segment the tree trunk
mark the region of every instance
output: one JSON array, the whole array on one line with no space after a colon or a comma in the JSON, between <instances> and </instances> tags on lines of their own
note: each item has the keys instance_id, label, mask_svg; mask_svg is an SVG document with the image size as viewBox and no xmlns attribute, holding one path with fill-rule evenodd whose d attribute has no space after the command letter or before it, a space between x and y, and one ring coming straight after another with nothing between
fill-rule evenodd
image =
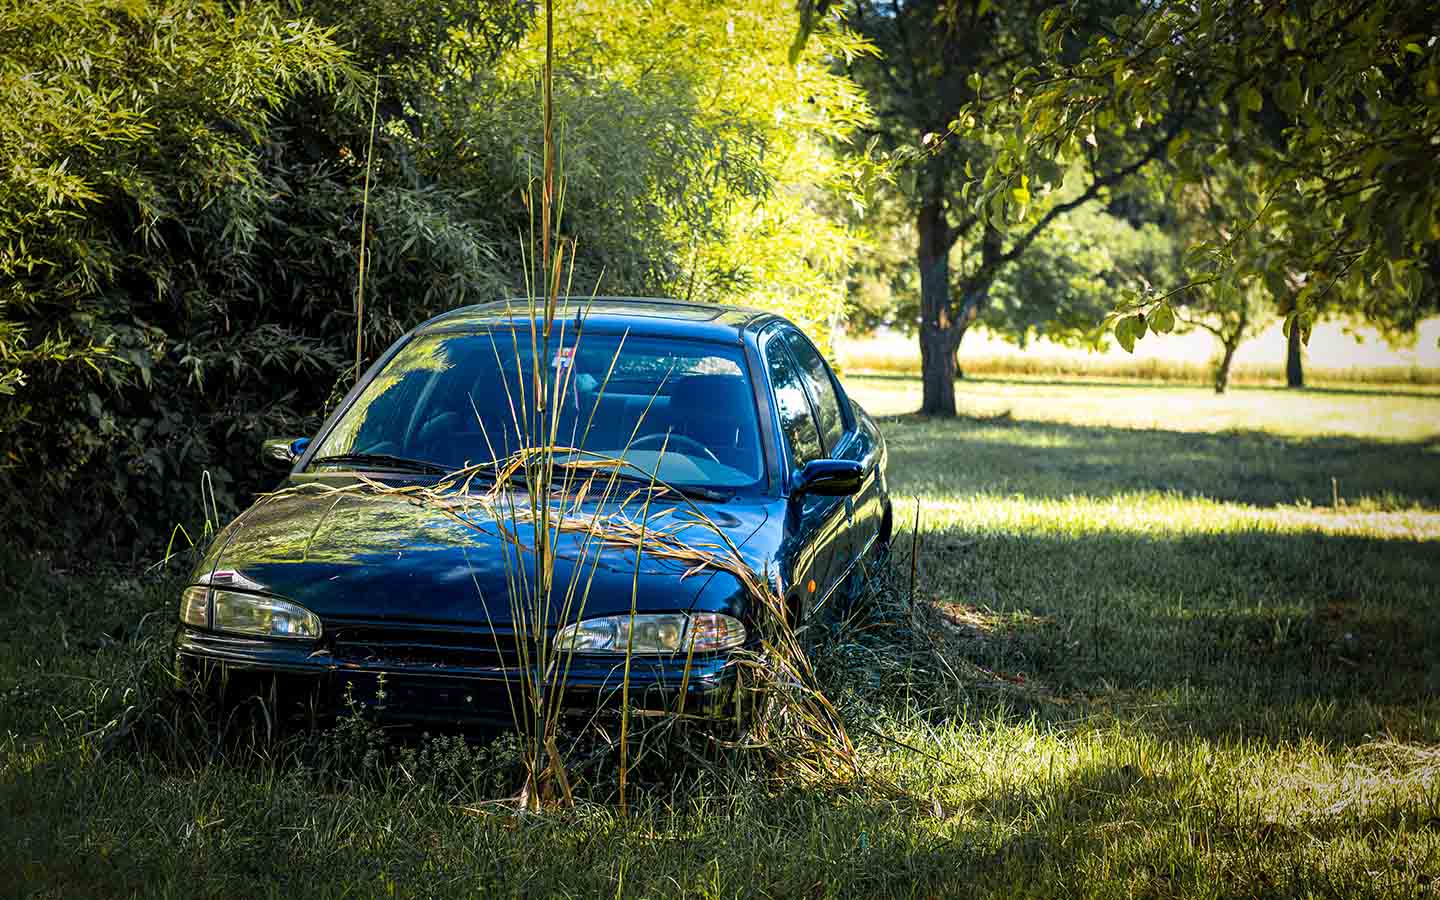
<instances>
[{"instance_id":1,"label":"tree trunk","mask_svg":"<svg viewBox=\"0 0 1440 900\"><path fill-rule=\"evenodd\" d=\"M1232 362L1239 343L1238 340L1232 343L1228 342L1224 343L1224 348L1222 358L1217 364L1214 376L1214 388L1216 394L1224 394L1228 387Z\"/></svg>"},{"instance_id":2,"label":"tree trunk","mask_svg":"<svg viewBox=\"0 0 1440 900\"><path fill-rule=\"evenodd\" d=\"M917 217L917 261L920 277L921 308L920 339L922 370L922 415L954 417L957 412L955 392L956 352L964 329L951 319L949 273L949 233L940 199L935 198L920 208Z\"/></svg>"},{"instance_id":3,"label":"tree trunk","mask_svg":"<svg viewBox=\"0 0 1440 900\"><path fill-rule=\"evenodd\" d=\"M1003 262L1003 237L1000 231L987 224L980 240L980 264L961 282L959 307L951 303L949 253L955 236L946 218L939 189L933 191L918 213L916 223L918 242L917 257L921 286L921 310L920 339L922 363L922 415L953 417L957 414L955 383L959 370L958 350L966 330L977 318L988 299L989 290ZM944 185L937 177L932 184Z\"/></svg>"},{"instance_id":4,"label":"tree trunk","mask_svg":"<svg viewBox=\"0 0 1440 900\"><path fill-rule=\"evenodd\" d=\"M956 377L956 357L953 336L950 332L937 329L928 329L922 326L920 338L922 363L922 404L920 412L924 415L954 417L957 413L955 385Z\"/></svg>"},{"instance_id":5,"label":"tree trunk","mask_svg":"<svg viewBox=\"0 0 1440 900\"><path fill-rule=\"evenodd\" d=\"M1301 331L1296 322L1290 329L1288 340L1286 369L1287 387L1292 388L1304 388L1304 382Z\"/></svg>"}]
</instances>

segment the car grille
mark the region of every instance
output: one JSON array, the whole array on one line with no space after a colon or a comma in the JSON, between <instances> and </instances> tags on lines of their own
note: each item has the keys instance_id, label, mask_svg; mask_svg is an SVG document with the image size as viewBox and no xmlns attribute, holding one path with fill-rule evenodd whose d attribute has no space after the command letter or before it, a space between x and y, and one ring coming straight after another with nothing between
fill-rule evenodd
<instances>
[{"instance_id":1,"label":"car grille","mask_svg":"<svg viewBox=\"0 0 1440 900\"><path fill-rule=\"evenodd\" d=\"M514 631L506 626L489 627L441 626L426 624L355 622L325 622L331 636L334 656L340 662L379 664L401 668L479 668L516 667L522 663L522 650L533 663L539 642L530 639L519 645Z\"/></svg>"}]
</instances>

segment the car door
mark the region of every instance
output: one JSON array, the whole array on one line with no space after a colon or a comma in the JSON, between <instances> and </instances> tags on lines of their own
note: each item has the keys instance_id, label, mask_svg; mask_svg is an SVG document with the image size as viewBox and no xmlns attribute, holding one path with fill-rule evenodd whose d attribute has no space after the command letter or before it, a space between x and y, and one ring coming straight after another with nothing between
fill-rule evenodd
<instances>
[{"instance_id":1,"label":"car door","mask_svg":"<svg viewBox=\"0 0 1440 900\"><path fill-rule=\"evenodd\" d=\"M807 616L831 590L838 576L835 539L843 530L844 498L813 495L798 496L791 492L787 510L787 528L796 543L793 554L793 580ZM796 476L807 462L825 457L825 448L814 406L802 372L790 352L786 329L771 333L763 348L774 405L780 421L780 429L785 445L787 486L792 485Z\"/></svg>"},{"instance_id":2,"label":"car door","mask_svg":"<svg viewBox=\"0 0 1440 900\"><path fill-rule=\"evenodd\" d=\"M842 578L857 558L868 549L879 528L882 501L875 456L876 449L862 432L850 402L833 371L815 346L799 331L791 329L784 333L786 341L800 370L813 404L827 457L861 462L866 474L861 490L852 496L842 498L843 514L836 519L837 532L830 540L836 579Z\"/></svg>"}]
</instances>

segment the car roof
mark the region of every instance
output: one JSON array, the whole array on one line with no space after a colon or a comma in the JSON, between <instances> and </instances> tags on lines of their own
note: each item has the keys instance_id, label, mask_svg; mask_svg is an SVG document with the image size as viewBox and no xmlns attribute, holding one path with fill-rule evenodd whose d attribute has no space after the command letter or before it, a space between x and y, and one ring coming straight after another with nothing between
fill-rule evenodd
<instances>
[{"instance_id":1,"label":"car roof","mask_svg":"<svg viewBox=\"0 0 1440 900\"><path fill-rule=\"evenodd\" d=\"M555 320L583 321L583 329L599 332L630 332L637 335L679 337L740 344L744 332L756 330L781 317L765 311L746 307L638 297L562 297ZM531 320L530 302L521 297L458 308L431 319L415 329L417 334L460 331L479 331L523 325Z\"/></svg>"}]
</instances>

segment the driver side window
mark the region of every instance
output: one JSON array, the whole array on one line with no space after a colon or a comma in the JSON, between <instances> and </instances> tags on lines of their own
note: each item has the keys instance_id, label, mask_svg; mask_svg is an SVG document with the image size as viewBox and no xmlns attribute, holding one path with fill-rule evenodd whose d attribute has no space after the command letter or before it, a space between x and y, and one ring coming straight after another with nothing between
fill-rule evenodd
<instances>
[{"instance_id":1,"label":"driver side window","mask_svg":"<svg viewBox=\"0 0 1440 900\"><path fill-rule=\"evenodd\" d=\"M795 468L799 468L814 459L822 458L823 454L819 431L799 372L781 338L777 335L766 344L766 363L781 427Z\"/></svg>"}]
</instances>

